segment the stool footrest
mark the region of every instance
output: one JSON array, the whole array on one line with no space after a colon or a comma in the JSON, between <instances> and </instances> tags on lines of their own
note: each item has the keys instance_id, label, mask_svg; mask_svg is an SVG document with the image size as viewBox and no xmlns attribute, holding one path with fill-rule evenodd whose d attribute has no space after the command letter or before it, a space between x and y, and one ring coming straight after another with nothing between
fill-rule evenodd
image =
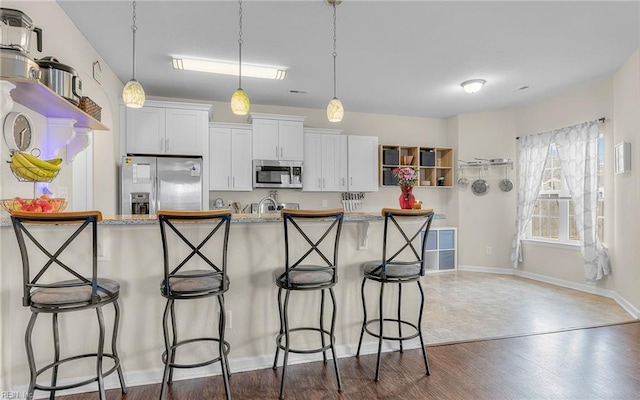
<instances>
[{"instance_id":1,"label":"stool footrest","mask_svg":"<svg viewBox=\"0 0 640 400\"><path fill-rule=\"evenodd\" d=\"M323 352L331 349L331 340L329 340L329 344L325 346L319 348L303 350L290 348L287 350L291 353L306 354L310 354L314 353ZM314 327L301 327L297 328L289 329L289 333L303 331L307 331L322 332L322 334L327 336L331 339L331 335L330 331ZM276 343L279 348L286 351L286 346L281 343L282 339L285 337L286 333L280 333L276 338ZM335 341L335 336L332 340Z\"/></svg>"},{"instance_id":2,"label":"stool footrest","mask_svg":"<svg viewBox=\"0 0 640 400\"><path fill-rule=\"evenodd\" d=\"M221 355L217 357L203 362L197 363L189 364L167 363L167 354L166 349L162 354L162 360L163 364L167 365L173 368L194 368L201 367L212 364L221 360ZM202 338L197 338L180 341L170 347L173 352L180 346L191 343L205 341L220 342L220 338L210 338L204 337ZM228 356L230 349L230 345L227 341L223 341L224 348L224 354Z\"/></svg>"},{"instance_id":3,"label":"stool footrest","mask_svg":"<svg viewBox=\"0 0 640 400\"><path fill-rule=\"evenodd\" d=\"M54 386L46 386L36 383L34 387L36 390L51 391L65 390L80 387L98 381L98 376L90 378L83 381L64 385ZM69 357L47 365L36 372L36 378L44 372L56 366L58 366L64 363L84 358L97 357L99 356L96 352ZM119 359L112 354L107 353L103 353L103 358L111 358L114 362L114 366L106 372L101 373L104 378L105 377L116 371L120 364Z\"/></svg>"},{"instance_id":4,"label":"stool footrest","mask_svg":"<svg viewBox=\"0 0 640 400\"><path fill-rule=\"evenodd\" d=\"M403 324L412 328L415 329L415 333L405 336L382 336L382 339L391 340L407 340L415 338L419 336L418 327L414 324L410 322L404 320L400 320L391 318L384 318L383 321ZM373 319L366 322L364 328L367 333L377 338L380 338L379 330L375 332L368 329L368 325L374 323L379 323L381 319Z\"/></svg>"}]
</instances>

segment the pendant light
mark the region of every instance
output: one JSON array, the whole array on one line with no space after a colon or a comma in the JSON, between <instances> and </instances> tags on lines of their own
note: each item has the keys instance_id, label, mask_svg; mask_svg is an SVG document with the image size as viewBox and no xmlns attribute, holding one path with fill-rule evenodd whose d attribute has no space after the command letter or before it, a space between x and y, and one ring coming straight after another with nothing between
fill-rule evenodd
<instances>
[{"instance_id":1,"label":"pendant light","mask_svg":"<svg viewBox=\"0 0 640 400\"><path fill-rule=\"evenodd\" d=\"M238 74L239 80L238 89L233 94L231 100L231 108L233 113L237 115L248 115L250 108L250 101L247 94L242 88L241 82L242 78L242 46L243 42L242 37L243 32L242 29L242 0L239 0L239 36L238 43L239 51Z\"/></svg>"},{"instance_id":2,"label":"pendant light","mask_svg":"<svg viewBox=\"0 0 640 400\"><path fill-rule=\"evenodd\" d=\"M337 38L336 31L336 6L342 2L339 0L326 0L327 4L332 5L333 9L333 54L332 52L333 60L333 91L334 95L332 100L329 103L327 107L327 117L330 122L338 122L342 121L344 114L344 109L341 102L336 95L336 56L337 58L336 45Z\"/></svg>"},{"instance_id":3,"label":"pendant light","mask_svg":"<svg viewBox=\"0 0 640 400\"><path fill-rule=\"evenodd\" d=\"M132 78L125 86L122 94L124 103L127 107L136 108L140 108L144 105L145 99L145 93L141 84L135 79L136 59L136 49L135 42L137 28L136 23L136 1L132 1L133 9L133 22L131 27L133 36L133 67Z\"/></svg>"}]
</instances>

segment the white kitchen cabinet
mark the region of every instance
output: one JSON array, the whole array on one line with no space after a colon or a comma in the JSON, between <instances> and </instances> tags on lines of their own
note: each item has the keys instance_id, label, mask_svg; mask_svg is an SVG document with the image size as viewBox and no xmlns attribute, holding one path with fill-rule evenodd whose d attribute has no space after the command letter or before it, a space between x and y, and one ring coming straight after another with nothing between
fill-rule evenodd
<instances>
[{"instance_id":1,"label":"white kitchen cabinet","mask_svg":"<svg viewBox=\"0 0 640 400\"><path fill-rule=\"evenodd\" d=\"M347 187L349 192L371 192L378 191L378 178L377 174L378 164L378 137L374 136L369 136L349 135L347 138L347 166L348 174Z\"/></svg>"},{"instance_id":2,"label":"white kitchen cabinet","mask_svg":"<svg viewBox=\"0 0 640 400\"><path fill-rule=\"evenodd\" d=\"M341 182L345 185L346 177L341 175L340 165L342 154L341 150L343 146L340 134L341 130L310 128L312 129L305 129L304 138L304 154L303 191L322 191L333 192L342 191Z\"/></svg>"},{"instance_id":3,"label":"white kitchen cabinet","mask_svg":"<svg viewBox=\"0 0 640 400\"><path fill-rule=\"evenodd\" d=\"M250 150L252 146L252 131L250 126L226 124L210 124L209 149L209 190L228 191L252 191L252 159Z\"/></svg>"},{"instance_id":4,"label":"white kitchen cabinet","mask_svg":"<svg viewBox=\"0 0 640 400\"><path fill-rule=\"evenodd\" d=\"M135 109L122 106L124 110L126 122L125 127L125 154L182 155L203 155L204 136L207 132L209 105L186 103L178 103L154 101L147 101L145 107Z\"/></svg>"},{"instance_id":5,"label":"white kitchen cabinet","mask_svg":"<svg viewBox=\"0 0 640 400\"><path fill-rule=\"evenodd\" d=\"M126 154L163 154L166 125L165 109L156 107L144 107L137 109L126 108Z\"/></svg>"},{"instance_id":6,"label":"white kitchen cabinet","mask_svg":"<svg viewBox=\"0 0 640 400\"><path fill-rule=\"evenodd\" d=\"M444 271L457 269L457 229L454 227L434 227L432 226L427 237L424 256L425 262L425 267L427 271ZM422 235L422 240L424 240L424 231Z\"/></svg>"},{"instance_id":7,"label":"white kitchen cabinet","mask_svg":"<svg viewBox=\"0 0 640 400\"><path fill-rule=\"evenodd\" d=\"M260 114L252 113L249 119L252 124L254 136L253 145L253 159L264 160L277 160L302 161L304 157L304 152L303 122L305 117L270 114Z\"/></svg>"}]
</instances>

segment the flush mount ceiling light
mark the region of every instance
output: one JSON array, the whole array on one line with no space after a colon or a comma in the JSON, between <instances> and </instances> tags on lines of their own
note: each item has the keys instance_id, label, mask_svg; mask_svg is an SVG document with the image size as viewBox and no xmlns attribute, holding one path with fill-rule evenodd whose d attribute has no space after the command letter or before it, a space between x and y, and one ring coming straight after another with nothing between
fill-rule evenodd
<instances>
[{"instance_id":1,"label":"flush mount ceiling light","mask_svg":"<svg viewBox=\"0 0 640 400\"><path fill-rule=\"evenodd\" d=\"M140 108L144 105L145 99L145 93L141 84L135 79L136 59L136 52L135 41L137 28L136 23L136 1L132 1L133 11L132 23L133 47L133 65L132 78L125 86L123 90L123 101L126 106L132 108Z\"/></svg>"},{"instance_id":2,"label":"flush mount ceiling light","mask_svg":"<svg viewBox=\"0 0 640 400\"><path fill-rule=\"evenodd\" d=\"M239 64L235 62L219 61L200 59L173 57L172 64L174 69L195 71L236 76L239 76ZM242 64L242 75L245 77L250 77L279 80L284 80L286 75L287 70L282 67L262 66Z\"/></svg>"},{"instance_id":3,"label":"flush mount ceiling light","mask_svg":"<svg viewBox=\"0 0 640 400\"><path fill-rule=\"evenodd\" d=\"M333 98L329 103L327 107L327 117L330 122L338 122L342 121L344 114L344 109L341 102L336 95L336 59L337 55L336 46L337 39L336 30L336 6L340 4L341 0L326 0L327 3L333 7L333 54L332 52L333 60L333 90L334 94Z\"/></svg>"},{"instance_id":4,"label":"flush mount ceiling light","mask_svg":"<svg viewBox=\"0 0 640 400\"><path fill-rule=\"evenodd\" d=\"M483 87L486 82L486 80L482 79L474 79L472 80L468 80L461 83L461 87L468 93L475 93L480 91Z\"/></svg>"}]
</instances>

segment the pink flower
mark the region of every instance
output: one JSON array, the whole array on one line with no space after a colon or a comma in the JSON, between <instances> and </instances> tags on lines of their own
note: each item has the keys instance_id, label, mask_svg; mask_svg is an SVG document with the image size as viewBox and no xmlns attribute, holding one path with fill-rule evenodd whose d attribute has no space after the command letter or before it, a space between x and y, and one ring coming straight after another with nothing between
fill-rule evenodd
<instances>
[{"instance_id":1,"label":"pink flower","mask_svg":"<svg viewBox=\"0 0 640 400\"><path fill-rule=\"evenodd\" d=\"M393 173L396 178L398 178L398 185L403 186L415 186L418 182L418 172L416 168L412 167L403 167L401 168L397 168L393 169Z\"/></svg>"}]
</instances>

